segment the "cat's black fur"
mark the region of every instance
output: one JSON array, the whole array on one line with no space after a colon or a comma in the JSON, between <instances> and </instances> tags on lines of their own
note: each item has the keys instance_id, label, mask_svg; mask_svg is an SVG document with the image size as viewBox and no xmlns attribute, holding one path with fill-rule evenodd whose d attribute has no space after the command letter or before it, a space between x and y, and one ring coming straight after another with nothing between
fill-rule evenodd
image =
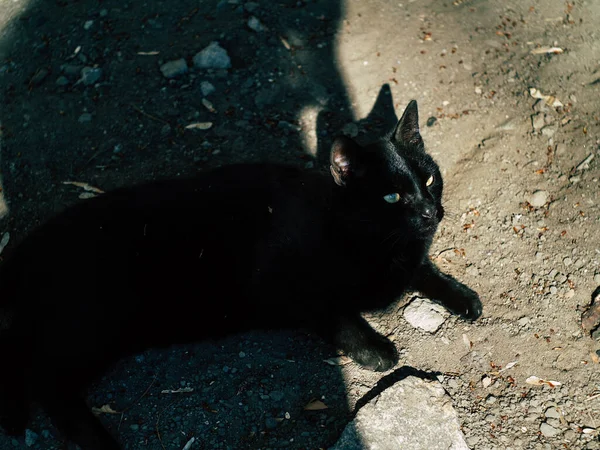
<instances>
[{"instance_id":1,"label":"cat's black fur","mask_svg":"<svg viewBox=\"0 0 600 450\"><path fill-rule=\"evenodd\" d=\"M151 347L218 337L254 328L310 327L362 365L381 372L394 366L398 358L394 344L370 328L359 312L386 307L408 289L418 290L466 319L480 317L482 304L474 291L436 269L426 254L443 213L441 173L432 158L426 153L419 133L417 105L412 101L392 134L364 148L347 137L336 138L331 151L331 174L273 165L232 165L193 178L157 182L107 193L69 208L26 238L0 269L1 306L14 312L11 328L0 335L0 354L3 360L0 381L0 415L7 433L22 433L28 421L30 403L39 403L66 437L87 449L119 449L118 445L88 409L83 398L89 382L119 357ZM397 203L388 203L383 196L399 193ZM186 314L166 314L166 309Z\"/></svg>"}]
</instances>

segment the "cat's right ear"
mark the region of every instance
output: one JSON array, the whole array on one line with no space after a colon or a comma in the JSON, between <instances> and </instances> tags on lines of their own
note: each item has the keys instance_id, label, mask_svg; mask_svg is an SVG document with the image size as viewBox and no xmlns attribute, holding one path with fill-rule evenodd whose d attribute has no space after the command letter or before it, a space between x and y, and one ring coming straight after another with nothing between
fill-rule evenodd
<instances>
[{"instance_id":1,"label":"cat's right ear","mask_svg":"<svg viewBox=\"0 0 600 450\"><path fill-rule=\"evenodd\" d=\"M344 186L353 178L360 175L358 160L360 150L360 146L353 140L345 136L339 136L334 141L331 149L330 160L330 167L331 173L337 185Z\"/></svg>"}]
</instances>

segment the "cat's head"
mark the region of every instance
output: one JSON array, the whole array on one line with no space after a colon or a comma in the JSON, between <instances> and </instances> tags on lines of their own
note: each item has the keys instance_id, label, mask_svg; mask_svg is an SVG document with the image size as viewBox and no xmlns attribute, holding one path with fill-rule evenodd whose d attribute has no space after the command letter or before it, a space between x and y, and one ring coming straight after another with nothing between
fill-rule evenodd
<instances>
[{"instance_id":1,"label":"cat's head","mask_svg":"<svg viewBox=\"0 0 600 450\"><path fill-rule=\"evenodd\" d=\"M344 196L351 202L362 220L371 220L380 224L382 231L397 229L402 229L414 236L427 238L432 236L444 214L444 210L441 203L443 186L442 179L438 166L425 151L423 141L419 131L417 102L413 100L409 104L392 132L379 141L363 147L348 137L338 137L333 144L330 157L331 173L336 184L345 192Z\"/></svg>"}]
</instances>

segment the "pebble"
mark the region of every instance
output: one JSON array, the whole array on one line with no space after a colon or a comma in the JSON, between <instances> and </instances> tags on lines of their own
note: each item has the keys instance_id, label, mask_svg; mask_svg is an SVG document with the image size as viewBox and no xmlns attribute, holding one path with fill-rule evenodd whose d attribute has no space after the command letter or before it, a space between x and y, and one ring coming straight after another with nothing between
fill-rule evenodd
<instances>
[{"instance_id":1,"label":"pebble","mask_svg":"<svg viewBox=\"0 0 600 450\"><path fill-rule=\"evenodd\" d=\"M417 297L404 309L404 317L413 327L420 328L431 333L435 332L442 324L446 320L445 309L439 305L435 304L427 299L419 298Z\"/></svg>"},{"instance_id":2,"label":"pebble","mask_svg":"<svg viewBox=\"0 0 600 450\"><path fill-rule=\"evenodd\" d=\"M38 434L29 429L25 429L25 443L27 447L32 447L36 442L38 438Z\"/></svg>"},{"instance_id":3,"label":"pebble","mask_svg":"<svg viewBox=\"0 0 600 450\"><path fill-rule=\"evenodd\" d=\"M572 260L570 257L565 257L563 260L563 264L568 267L569 266L571 265L573 261Z\"/></svg>"},{"instance_id":4,"label":"pebble","mask_svg":"<svg viewBox=\"0 0 600 450\"><path fill-rule=\"evenodd\" d=\"M594 282L596 283L600 283L600 273L596 273L594 276Z\"/></svg>"},{"instance_id":5,"label":"pebble","mask_svg":"<svg viewBox=\"0 0 600 450\"><path fill-rule=\"evenodd\" d=\"M271 391L269 395L270 398L275 401L281 401L284 397L284 396L283 392L279 391Z\"/></svg>"},{"instance_id":6,"label":"pebble","mask_svg":"<svg viewBox=\"0 0 600 450\"><path fill-rule=\"evenodd\" d=\"M106 17L108 14L108 10L106 9L101 9L99 13L100 17Z\"/></svg>"},{"instance_id":7,"label":"pebble","mask_svg":"<svg viewBox=\"0 0 600 450\"><path fill-rule=\"evenodd\" d=\"M539 208L545 205L548 201L549 196L549 192L544 190L537 190L527 199L526 197L526 199L529 203L529 204L535 208Z\"/></svg>"},{"instance_id":8,"label":"pebble","mask_svg":"<svg viewBox=\"0 0 600 450\"><path fill-rule=\"evenodd\" d=\"M139 425L137 424L131 424L130 427L131 430L134 431L138 431L139 429Z\"/></svg>"},{"instance_id":9,"label":"pebble","mask_svg":"<svg viewBox=\"0 0 600 450\"><path fill-rule=\"evenodd\" d=\"M188 67L186 62L184 58L179 58L181 59L170 61L165 63L160 66L160 70L165 78L174 78L178 76L182 75L188 72Z\"/></svg>"},{"instance_id":10,"label":"pebble","mask_svg":"<svg viewBox=\"0 0 600 450\"><path fill-rule=\"evenodd\" d=\"M88 20L84 23L83 28L86 30L88 30L93 26L94 22L93 20Z\"/></svg>"},{"instance_id":11,"label":"pebble","mask_svg":"<svg viewBox=\"0 0 600 450\"><path fill-rule=\"evenodd\" d=\"M552 437L557 435L560 431L550 425L546 423L542 423L540 427L540 430L542 434L546 437Z\"/></svg>"},{"instance_id":12,"label":"pebble","mask_svg":"<svg viewBox=\"0 0 600 450\"><path fill-rule=\"evenodd\" d=\"M202 81L200 84L200 88L203 96L205 97L208 96L216 91L216 90L215 86L211 83L207 81Z\"/></svg>"},{"instance_id":13,"label":"pebble","mask_svg":"<svg viewBox=\"0 0 600 450\"><path fill-rule=\"evenodd\" d=\"M78 119L79 124L80 123L87 123L91 121L92 119L92 115L89 113L82 113Z\"/></svg>"},{"instance_id":14,"label":"pebble","mask_svg":"<svg viewBox=\"0 0 600 450\"><path fill-rule=\"evenodd\" d=\"M69 84L70 83L67 77L61 75L61 76L58 77L55 83L59 86L64 86Z\"/></svg>"},{"instance_id":15,"label":"pebble","mask_svg":"<svg viewBox=\"0 0 600 450\"><path fill-rule=\"evenodd\" d=\"M260 32L265 31L266 28L264 26L259 20L259 19L254 16L251 16L248 20L247 24L249 28L253 30L253 31Z\"/></svg>"},{"instance_id":16,"label":"pebble","mask_svg":"<svg viewBox=\"0 0 600 450\"><path fill-rule=\"evenodd\" d=\"M559 419L561 416L560 412L554 407L549 407L544 413L545 417L550 418Z\"/></svg>"},{"instance_id":17,"label":"pebble","mask_svg":"<svg viewBox=\"0 0 600 450\"><path fill-rule=\"evenodd\" d=\"M217 42L211 42L208 46L196 54L193 59L195 67L202 69L226 69L231 68L231 61L226 50L221 47Z\"/></svg>"},{"instance_id":18,"label":"pebble","mask_svg":"<svg viewBox=\"0 0 600 450\"><path fill-rule=\"evenodd\" d=\"M86 66L81 71L81 77L80 82L87 86L92 85L98 81L102 76L102 68L94 68Z\"/></svg>"},{"instance_id":19,"label":"pebble","mask_svg":"<svg viewBox=\"0 0 600 450\"><path fill-rule=\"evenodd\" d=\"M44 68L42 68L36 71L36 72L30 80L30 84L33 85L38 85L42 83L42 82L46 77L49 73L48 69Z\"/></svg>"},{"instance_id":20,"label":"pebble","mask_svg":"<svg viewBox=\"0 0 600 450\"><path fill-rule=\"evenodd\" d=\"M479 271L475 265L471 265L466 268L466 273L471 276L478 276L480 275Z\"/></svg>"},{"instance_id":21,"label":"pebble","mask_svg":"<svg viewBox=\"0 0 600 450\"><path fill-rule=\"evenodd\" d=\"M545 125L544 116L541 112L531 116L532 121L532 125L535 132L539 132L544 126Z\"/></svg>"},{"instance_id":22,"label":"pebble","mask_svg":"<svg viewBox=\"0 0 600 450\"><path fill-rule=\"evenodd\" d=\"M265 421L266 428L269 429L276 429L279 423L275 418L267 418Z\"/></svg>"},{"instance_id":23,"label":"pebble","mask_svg":"<svg viewBox=\"0 0 600 450\"><path fill-rule=\"evenodd\" d=\"M246 11L251 13L256 10L259 6L259 4L255 2L247 2L246 4L245 2L244 8Z\"/></svg>"}]
</instances>

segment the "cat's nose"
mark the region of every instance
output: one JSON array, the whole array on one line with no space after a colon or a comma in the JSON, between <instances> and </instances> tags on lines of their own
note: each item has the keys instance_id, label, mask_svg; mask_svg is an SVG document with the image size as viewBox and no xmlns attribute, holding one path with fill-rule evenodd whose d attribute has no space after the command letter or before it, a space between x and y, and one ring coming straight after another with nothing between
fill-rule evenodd
<instances>
[{"instance_id":1,"label":"cat's nose","mask_svg":"<svg viewBox=\"0 0 600 450\"><path fill-rule=\"evenodd\" d=\"M421 213L422 217L426 219L432 219L434 216L434 209L431 207L427 207L423 209Z\"/></svg>"}]
</instances>

